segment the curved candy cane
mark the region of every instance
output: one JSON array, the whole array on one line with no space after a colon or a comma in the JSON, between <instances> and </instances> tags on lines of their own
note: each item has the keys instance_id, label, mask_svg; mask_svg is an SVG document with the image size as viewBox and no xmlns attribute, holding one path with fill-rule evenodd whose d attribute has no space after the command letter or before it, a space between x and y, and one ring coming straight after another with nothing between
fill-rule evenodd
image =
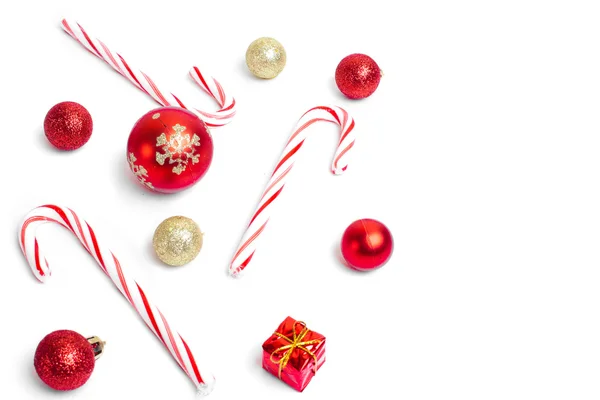
<instances>
[{"instance_id":1,"label":"curved candy cane","mask_svg":"<svg viewBox=\"0 0 600 400\"><path fill-rule=\"evenodd\" d=\"M163 106L176 106L188 109L195 113L211 127L219 127L231 122L236 112L236 106L235 99L226 93L219 82L214 78L203 75L197 66L190 69L190 75L199 86L218 102L221 109L213 113L207 112L194 108L188 108L178 97L171 93L160 89L151 78L141 71L130 66L121 55L109 49L102 41L92 38L84 28L73 20L62 19L62 28L73 38L93 54L103 60L137 87Z\"/></svg>"},{"instance_id":2,"label":"curved candy cane","mask_svg":"<svg viewBox=\"0 0 600 400\"><path fill-rule=\"evenodd\" d=\"M355 125L352 117L343 108L332 106L319 106L309 110L300 119L289 140L271 177L238 247L229 268L230 275L237 276L244 270L250 262L256 250L256 242L265 228L270 218L270 207L274 201L281 193L285 184L287 177L293 166L299 151L307 137L306 128L318 121L326 121L338 124L341 129L341 137L335 153L332 165L332 172L337 175L342 174L348 166L348 157L355 142L355 136L353 130Z\"/></svg>"},{"instance_id":3,"label":"curved candy cane","mask_svg":"<svg viewBox=\"0 0 600 400\"><path fill-rule=\"evenodd\" d=\"M94 258L104 272L140 315L150 330L156 335L193 382L202 394L208 394L212 389L214 382L214 376L201 371L188 345L178 332L171 327L160 310L150 302L145 293L135 280L125 274L120 263L113 253L98 241L94 232L88 223L68 208L51 205L45 205L32 210L24 219L19 230L19 240L21 248L36 278L42 282L46 281L51 273L48 263L39 245L36 230L40 225L50 222L58 223L73 233L80 241L84 247Z\"/></svg>"}]
</instances>

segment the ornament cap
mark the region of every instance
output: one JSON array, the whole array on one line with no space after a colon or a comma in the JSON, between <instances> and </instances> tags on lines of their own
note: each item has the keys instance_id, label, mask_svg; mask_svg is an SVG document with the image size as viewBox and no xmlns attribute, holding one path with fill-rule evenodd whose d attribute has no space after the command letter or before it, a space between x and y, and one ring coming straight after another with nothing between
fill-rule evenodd
<instances>
[{"instance_id":1,"label":"ornament cap","mask_svg":"<svg viewBox=\"0 0 600 400\"><path fill-rule=\"evenodd\" d=\"M99 337L95 336L87 338L88 343L89 342L92 347L94 354L95 360L99 359L102 356L106 342L102 341Z\"/></svg>"}]
</instances>

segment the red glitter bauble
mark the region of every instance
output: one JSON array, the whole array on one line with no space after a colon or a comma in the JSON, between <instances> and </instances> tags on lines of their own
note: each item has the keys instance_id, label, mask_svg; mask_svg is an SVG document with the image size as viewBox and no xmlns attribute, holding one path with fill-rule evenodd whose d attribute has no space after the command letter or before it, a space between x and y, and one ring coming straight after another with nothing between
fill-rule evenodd
<instances>
[{"instance_id":1,"label":"red glitter bauble","mask_svg":"<svg viewBox=\"0 0 600 400\"><path fill-rule=\"evenodd\" d=\"M137 121L130 134L127 146L127 159L132 172L145 187L158 192L171 193L183 190L195 184L205 175L211 163L213 155L213 141L207 126L198 116L187 110L176 107L164 107L150 111Z\"/></svg>"},{"instance_id":2,"label":"red glitter bauble","mask_svg":"<svg viewBox=\"0 0 600 400\"><path fill-rule=\"evenodd\" d=\"M60 330L49 334L40 342L35 353L34 362L35 370L43 382L53 389L63 391L77 389L88 381L94 369L95 363L95 357L93 348L86 338L76 332L68 330Z\"/></svg>"},{"instance_id":3,"label":"red glitter bauble","mask_svg":"<svg viewBox=\"0 0 600 400\"><path fill-rule=\"evenodd\" d=\"M75 102L62 102L52 107L48 112L44 121L44 131L47 138L52 145L61 150L74 150L80 148L90 139L93 128L93 122L90 114L85 107Z\"/></svg>"},{"instance_id":4,"label":"red glitter bauble","mask_svg":"<svg viewBox=\"0 0 600 400\"><path fill-rule=\"evenodd\" d=\"M365 271L376 269L384 265L391 257L393 250L393 238L388 228L381 222L371 219L362 219L354 222L346 229L343 235L341 246L342 255L350 267L356 270Z\"/></svg>"},{"instance_id":5,"label":"red glitter bauble","mask_svg":"<svg viewBox=\"0 0 600 400\"><path fill-rule=\"evenodd\" d=\"M337 67L335 75L336 84L341 92L350 99L360 99L365 98L373 94L379 85L382 74L380 69L376 62L369 56L362 54L352 54L342 59Z\"/></svg>"}]
</instances>

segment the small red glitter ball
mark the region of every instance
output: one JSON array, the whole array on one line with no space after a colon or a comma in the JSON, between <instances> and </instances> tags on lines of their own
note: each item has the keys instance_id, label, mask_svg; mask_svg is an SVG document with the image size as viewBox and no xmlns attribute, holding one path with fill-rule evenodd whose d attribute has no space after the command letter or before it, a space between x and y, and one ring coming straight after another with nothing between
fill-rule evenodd
<instances>
[{"instance_id":1,"label":"small red glitter ball","mask_svg":"<svg viewBox=\"0 0 600 400\"><path fill-rule=\"evenodd\" d=\"M382 74L380 69L376 62L369 56L362 54L351 54L341 60L336 70L335 77L336 83L340 91L346 96L351 99L363 99L373 94L379 85Z\"/></svg>"},{"instance_id":2,"label":"small red glitter ball","mask_svg":"<svg viewBox=\"0 0 600 400\"><path fill-rule=\"evenodd\" d=\"M166 193L174 193L192 186L204 176L211 164L213 153L213 144L212 137L206 125L196 114L179 107L163 107L148 112L137 121L130 134L127 146L127 158L130 168L141 184L151 190Z\"/></svg>"},{"instance_id":3,"label":"small red glitter ball","mask_svg":"<svg viewBox=\"0 0 600 400\"><path fill-rule=\"evenodd\" d=\"M35 353L34 360L35 370L43 382L53 389L63 391L77 389L88 381L94 369L95 363L94 351L92 345L88 342L86 338L76 332L68 330L60 330L49 334L40 342Z\"/></svg>"},{"instance_id":4,"label":"small red glitter ball","mask_svg":"<svg viewBox=\"0 0 600 400\"><path fill-rule=\"evenodd\" d=\"M85 107L75 102L62 102L52 107L48 112L44 121L44 131L47 138L52 145L61 150L74 150L80 148L90 139L93 128L93 122L90 114Z\"/></svg>"},{"instance_id":5,"label":"small red glitter ball","mask_svg":"<svg viewBox=\"0 0 600 400\"><path fill-rule=\"evenodd\" d=\"M391 257L393 250L393 238L388 228L381 222L371 219L362 219L354 222L345 230L342 239L341 248L342 254L347 263L351 268L362 271L367 271L379 268L385 264Z\"/></svg>"}]
</instances>

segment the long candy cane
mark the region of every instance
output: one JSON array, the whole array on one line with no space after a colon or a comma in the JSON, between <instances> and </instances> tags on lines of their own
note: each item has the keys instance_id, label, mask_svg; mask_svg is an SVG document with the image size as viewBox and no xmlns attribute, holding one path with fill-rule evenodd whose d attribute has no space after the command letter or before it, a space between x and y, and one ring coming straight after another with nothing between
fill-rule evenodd
<instances>
[{"instance_id":1,"label":"long candy cane","mask_svg":"<svg viewBox=\"0 0 600 400\"><path fill-rule=\"evenodd\" d=\"M209 394L214 383L214 377L200 370L195 358L186 342L177 331L172 328L160 310L150 302L145 293L135 280L125 274L120 263L113 253L98 241L94 232L88 223L68 208L51 205L45 205L32 210L24 219L19 230L19 240L21 248L36 278L42 282L46 281L51 273L48 263L39 245L36 233L38 226L50 222L58 223L73 233L80 241L84 247L94 258L104 272L135 309L150 329L161 341L202 394Z\"/></svg>"},{"instance_id":2,"label":"long candy cane","mask_svg":"<svg viewBox=\"0 0 600 400\"><path fill-rule=\"evenodd\" d=\"M111 50L101 41L92 37L80 24L72 20L62 19L62 28L73 38L93 54L103 60L137 87L163 106L176 106L188 109L195 113L211 127L217 127L225 125L231 121L236 112L236 106L235 99L225 92L220 83L214 78L203 75L198 67L193 67L189 72L194 81L205 91L217 101L221 109L213 113L202 111L196 108L189 108L175 95L159 88L151 78L143 72L134 68L118 53Z\"/></svg>"},{"instance_id":3,"label":"long candy cane","mask_svg":"<svg viewBox=\"0 0 600 400\"><path fill-rule=\"evenodd\" d=\"M326 121L338 124L341 129L341 137L335 153L332 165L332 172L337 175L342 174L348 166L348 157L355 142L355 136L353 130L355 125L352 117L343 108L332 106L318 106L305 113L300 119L289 140L271 177L247 228L230 265L229 271L231 275L237 276L248 266L256 250L257 241L269 221L272 203L281 193L286 182L287 177L295 162L299 151L307 136L306 128L318 121Z\"/></svg>"}]
</instances>

